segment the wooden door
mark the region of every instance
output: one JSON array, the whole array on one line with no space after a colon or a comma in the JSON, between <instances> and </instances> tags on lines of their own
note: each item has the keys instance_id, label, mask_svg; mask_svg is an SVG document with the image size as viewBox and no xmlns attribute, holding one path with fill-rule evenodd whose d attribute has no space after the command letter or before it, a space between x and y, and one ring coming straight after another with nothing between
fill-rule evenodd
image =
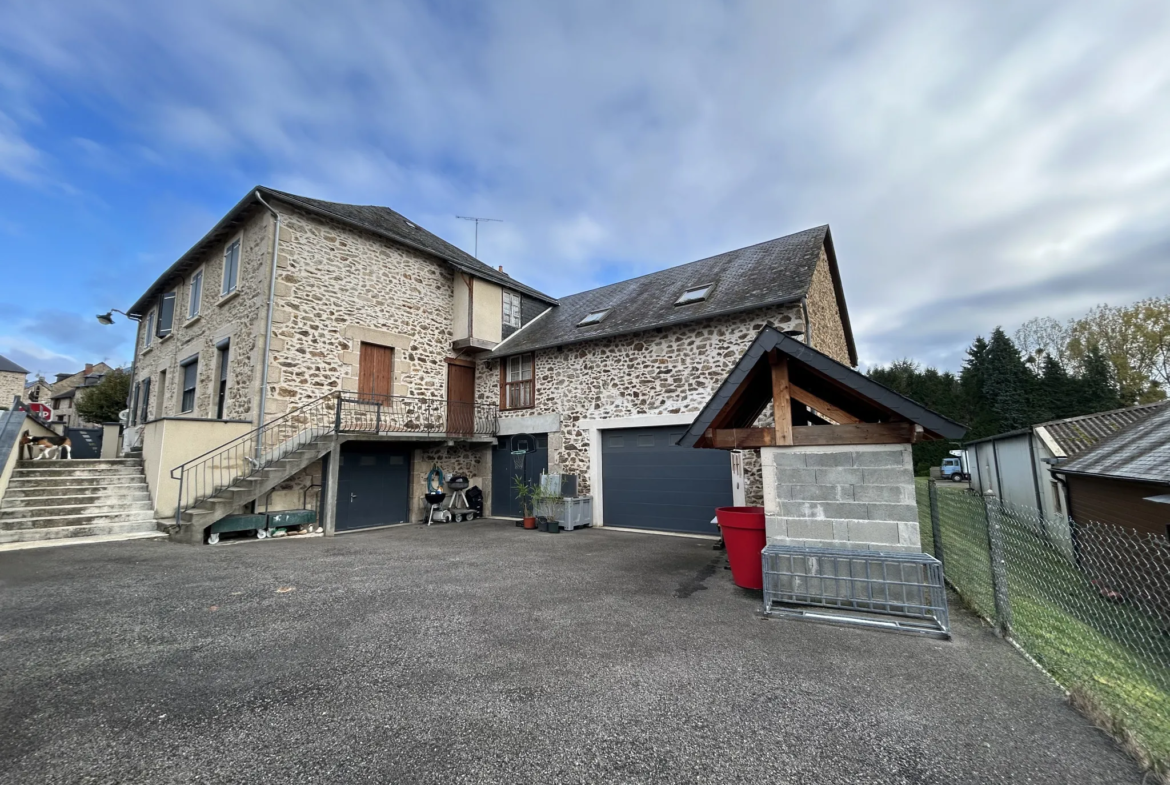
<instances>
[{"instance_id":1,"label":"wooden door","mask_svg":"<svg viewBox=\"0 0 1170 785\"><path fill-rule=\"evenodd\" d=\"M474 432L475 420L475 367L452 364L448 364L448 432L460 435L470 435Z\"/></svg>"},{"instance_id":2,"label":"wooden door","mask_svg":"<svg viewBox=\"0 0 1170 785\"><path fill-rule=\"evenodd\" d=\"M387 403L392 391L393 348L361 342L359 364L359 399Z\"/></svg>"}]
</instances>

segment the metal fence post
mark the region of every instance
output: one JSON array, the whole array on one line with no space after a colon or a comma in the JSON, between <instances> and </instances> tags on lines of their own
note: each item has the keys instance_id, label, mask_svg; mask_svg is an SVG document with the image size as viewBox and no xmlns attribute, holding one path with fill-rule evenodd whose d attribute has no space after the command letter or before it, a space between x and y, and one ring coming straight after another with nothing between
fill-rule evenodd
<instances>
[{"instance_id":1,"label":"metal fence post","mask_svg":"<svg viewBox=\"0 0 1170 785\"><path fill-rule=\"evenodd\" d=\"M1001 502L993 496L982 498L987 526L990 567L996 618L996 629L1000 635L1006 637L1010 634L1012 621L1002 532L999 525L998 506Z\"/></svg>"},{"instance_id":2,"label":"metal fence post","mask_svg":"<svg viewBox=\"0 0 1170 785\"><path fill-rule=\"evenodd\" d=\"M340 395L338 395L336 400L335 417L334 428L335 432L340 433L342 429L342 400Z\"/></svg>"},{"instance_id":3,"label":"metal fence post","mask_svg":"<svg viewBox=\"0 0 1170 785\"><path fill-rule=\"evenodd\" d=\"M375 428L374 430L375 434L380 433L380 429L382 409L382 404L380 400L376 404L376 413Z\"/></svg>"},{"instance_id":4,"label":"metal fence post","mask_svg":"<svg viewBox=\"0 0 1170 785\"><path fill-rule=\"evenodd\" d=\"M945 565L941 528L940 514L936 481L932 479L928 482L933 548L935 558Z\"/></svg>"}]
</instances>

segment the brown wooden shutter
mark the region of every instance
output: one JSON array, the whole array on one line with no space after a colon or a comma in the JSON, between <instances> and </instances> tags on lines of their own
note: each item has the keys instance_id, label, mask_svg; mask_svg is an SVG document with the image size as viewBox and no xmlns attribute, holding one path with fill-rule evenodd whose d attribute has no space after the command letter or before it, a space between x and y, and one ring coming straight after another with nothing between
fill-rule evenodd
<instances>
[{"instance_id":1,"label":"brown wooden shutter","mask_svg":"<svg viewBox=\"0 0 1170 785\"><path fill-rule=\"evenodd\" d=\"M359 397L380 398L384 397L388 398L392 393L393 349L375 344L361 343L360 347L359 368Z\"/></svg>"}]
</instances>

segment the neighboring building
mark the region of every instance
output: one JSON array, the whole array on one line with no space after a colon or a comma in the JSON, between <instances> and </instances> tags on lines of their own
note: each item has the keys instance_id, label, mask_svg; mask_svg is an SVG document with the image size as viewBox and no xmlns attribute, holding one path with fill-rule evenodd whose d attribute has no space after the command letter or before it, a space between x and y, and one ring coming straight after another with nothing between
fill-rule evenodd
<instances>
[{"instance_id":1,"label":"neighboring building","mask_svg":"<svg viewBox=\"0 0 1170 785\"><path fill-rule=\"evenodd\" d=\"M1170 539L1170 406L1161 405L1147 416L1130 424L1072 459L1057 463L1051 470L1053 476L1067 485L1068 509L1074 521L1108 523Z\"/></svg>"},{"instance_id":2,"label":"neighboring building","mask_svg":"<svg viewBox=\"0 0 1170 785\"><path fill-rule=\"evenodd\" d=\"M516 513L511 478L547 470L578 475L578 493L594 495L595 522L692 531L710 519L712 506L733 501L731 462L727 455L681 450L674 442L762 328L770 324L853 366L856 355L829 228L818 228L569 297L550 297L475 259L387 208L324 202L260 187L248 195L141 296L128 312L139 318L128 444L141 443L158 515L186 510L181 536L193 540L213 520L254 500L263 509L298 507L322 484L327 530L421 519L426 475L436 464L448 474L466 474L485 491L489 514ZM761 498L758 453L748 452L743 461L750 497ZM252 465L272 466L244 489ZM631 487L631 462L650 471ZM228 476L231 491L217 491L210 477ZM184 484L170 480L173 469L210 451L176 473ZM512 455L520 440L534 449L524 455ZM250 431L265 421L259 441Z\"/></svg>"},{"instance_id":3,"label":"neighboring building","mask_svg":"<svg viewBox=\"0 0 1170 785\"><path fill-rule=\"evenodd\" d=\"M12 407L14 399L22 396L24 392L28 371L5 357L0 356L0 408L8 409Z\"/></svg>"},{"instance_id":4,"label":"neighboring building","mask_svg":"<svg viewBox=\"0 0 1170 785\"><path fill-rule=\"evenodd\" d=\"M1049 475L1049 467L1060 460L1076 457L1106 438L1146 418L1166 406L1166 401L1042 423L1023 429L967 442L965 448L972 478L971 486L982 494L991 493L1012 506L1042 511L1044 518L1067 520L1068 503L1060 483Z\"/></svg>"},{"instance_id":5,"label":"neighboring building","mask_svg":"<svg viewBox=\"0 0 1170 785\"><path fill-rule=\"evenodd\" d=\"M28 402L49 404L53 390L51 385L42 377L38 376L37 378L29 382L25 385L23 399Z\"/></svg>"},{"instance_id":6,"label":"neighboring building","mask_svg":"<svg viewBox=\"0 0 1170 785\"><path fill-rule=\"evenodd\" d=\"M61 389L51 395L53 414L53 422L62 423L69 428L93 427L101 424L84 421L77 411L77 404L85 396L87 389L98 385L109 369L104 363L100 363L102 370L98 370L98 366L87 365L87 371L80 379L80 383L74 384L78 374L71 375L58 385Z\"/></svg>"}]
</instances>

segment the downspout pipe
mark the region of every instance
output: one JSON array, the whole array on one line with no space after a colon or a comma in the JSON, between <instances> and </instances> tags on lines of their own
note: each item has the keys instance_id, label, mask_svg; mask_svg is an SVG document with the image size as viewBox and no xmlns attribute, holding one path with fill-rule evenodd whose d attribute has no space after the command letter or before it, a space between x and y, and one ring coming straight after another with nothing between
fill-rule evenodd
<instances>
[{"instance_id":1,"label":"downspout pipe","mask_svg":"<svg viewBox=\"0 0 1170 785\"><path fill-rule=\"evenodd\" d=\"M271 336L272 332L277 265L281 219L280 214L271 207L257 190L255 194L256 200L269 211L274 218L274 237L272 247L270 283L267 307L264 349L262 359L261 386L258 413L257 427L262 427L265 421ZM263 452L262 439L257 439L256 451L258 460Z\"/></svg>"}]
</instances>

